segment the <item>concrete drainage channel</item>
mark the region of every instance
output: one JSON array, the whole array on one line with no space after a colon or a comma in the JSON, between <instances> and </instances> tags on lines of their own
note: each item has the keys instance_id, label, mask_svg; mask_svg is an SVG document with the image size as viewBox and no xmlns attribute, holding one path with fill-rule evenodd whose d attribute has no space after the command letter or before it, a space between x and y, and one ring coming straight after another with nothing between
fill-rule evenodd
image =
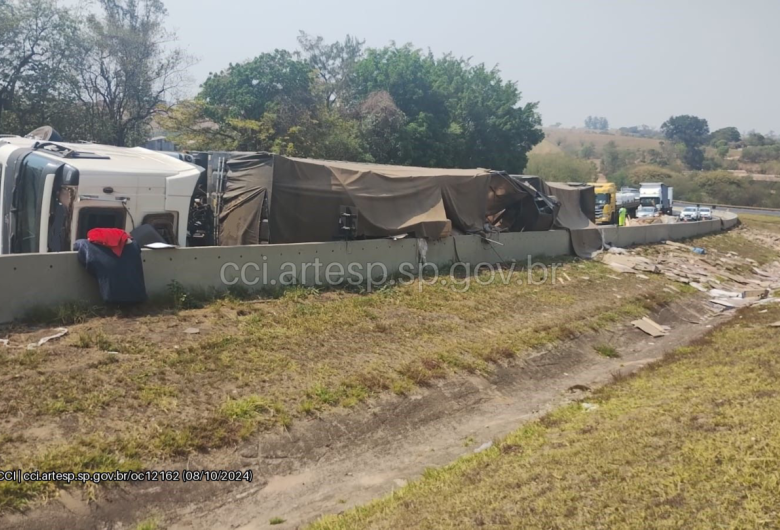
<instances>
[{"instance_id":1,"label":"concrete drainage channel","mask_svg":"<svg viewBox=\"0 0 780 530\"><path fill-rule=\"evenodd\" d=\"M379 497L418 477L426 468L444 465L463 455L472 453L567 401L582 401L585 408L590 391L613 380L616 376L632 373L677 348L699 338L714 327L730 319L734 311L718 315L704 309L702 295L692 296L656 311L650 318L671 328L671 334L654 339L625 322L598 333L590 333L534 353L506 366L499 366L490 377L460 376L420 390L410 397L382 397L359 411L334 411L320 419L295 423L287 433L261 436L239 447L229 461L217 462L207 454L192 457L180 467L240 469L253 468L259 473L252 484L164 483L122 486L105 490L96 502L89 504L65 491L62 498L39 508L27 515L10 514L0 519L2 528L79 527L125 528L154 514L165 514L164 522L171 528L268 528L272 516L286 520L272 528L295 528L328 513L336 513ZM607 342L622 354L620 359L610 359L596 353L593 346Z\"/></svg>"}]
</instances>

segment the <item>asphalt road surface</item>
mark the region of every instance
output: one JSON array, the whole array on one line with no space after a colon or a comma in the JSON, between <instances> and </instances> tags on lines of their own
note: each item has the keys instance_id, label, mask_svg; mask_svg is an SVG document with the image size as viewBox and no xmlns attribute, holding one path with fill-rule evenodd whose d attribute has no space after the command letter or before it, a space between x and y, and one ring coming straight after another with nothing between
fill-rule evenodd
<instances>
[{"instance_id":1,"label":"asphalt road surface","mask_svg":"<svg viewBox=\"0 0 780 530\"><path fill-rule=\"evenodd\" d=\"M748 207L733 207L719 206L714 209L714 213L721 211L728 211L739 214L763 215L774 216L780 216L780 210L753 209ZM681 201L675 201L675 204L680 205L674 207L675 211L680 210L686 206L695 206L695 203L684 203ZM712 206L707 204L702 203L701 206L703 207Z\"/></svg>"}]
</instances>

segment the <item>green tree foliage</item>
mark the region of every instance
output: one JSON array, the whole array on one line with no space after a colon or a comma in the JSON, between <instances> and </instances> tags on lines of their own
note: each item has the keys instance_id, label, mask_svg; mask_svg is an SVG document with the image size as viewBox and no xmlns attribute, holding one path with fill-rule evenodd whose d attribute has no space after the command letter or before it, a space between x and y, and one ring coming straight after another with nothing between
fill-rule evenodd
<instances>
[{"instance_id":1,"label":"green tree foliage","mask_svg":"<svg viewBox=\"0 0 780 530\"><path fill-rule=\"evenodd\" d=\"M592 162L561 153L553 154L533 154L529 157L529 161L524 174L539 176L547 180L559 182L578 182L583 183L596 181L598 172L596 165Z\"/></svg>"},{"instance_id":2,"label":"green tree foliage","mask_svg":"<svg viewBox=\"0 0 780 530\"><path fill-rule=\"evenodd\" d=\"M198 99L203 110L203 118L216 125L212 130L218 130L220 135L226 135L233 140L227 147L239 150L270 150L275 148L283 151L291 136L298 134L298 141L307 141L300 137L299 128L314 125L313 113L316 106L311 69L305 62L295 59L291 53L283 50L263 54L250 61L231 65L220 73L211 73L203 84Z\"/></svg>"},{"instance_id":3,"label":"green tree foliage","mask_svg":"<svg viewBox=\"0 0 780 530\"><path fill-rule=\"evenodd\" d=\"M87 18L85 32L85 51L80 60L74 90L90 123L91 139L120 146L137 144L145 139L150 121L171 96L180 88L184 80L183 74L191 62L181 49L168 45L176 38L166 27L167 10L160 0L97 0L102 12Z\"/></svg>"},{"instance_id":4,"label":"green tree foliage","mask_svg":"<svg viewBox=\"0 0 780 530\"><path fill-rule=\"evenodd\" d=\"M0 0L0 115L3 131L22 135L43 124L52 125L70 140L89 140L118 145L133 145L146 139L151 121L168 101L174 98L184 79L184 72L191 62L173 43L176 37L166 29L167 11L160 0L98 0L97 12L83 18L72 14L73 8L60 5L57 0Z\"/></svg>"},{"instance_id":5,"label":"green tree foliage","mask_svg":"<svg viewBox=\"0 0 780 530\"><path fill-rule=\"evenodd\" d=\"M608 121L605 117L589 116L584 120L585 128L593 130L606 131L609 129L609 125Z\"/></svg>"},{"instance_id":6,"label":"green tree foliage","mask_svg":"<svg viewBox=\"0 0 780 530\"><path fill-rule=\"evenodd\" d=\"M392 163L428 166L482 167L500 168L519 173L527 163L527 152L544 137L540 129L541 122L535 102L519 106L520 94L515 84L501 79L498 71L447 55L438 59L408 45L403 47L391 46L381 49L369 49L364 59L357 64L350 84L353 100L361 102L375 92L386 92L405 117L399 156ZM376 160L375 153L368 153Z\"/></svg>"},{"instance_id":7,"label":"green tree foliage","mask_svg":"<svg viewBox=\"0 0 780 530\"><path fill-rule=\"evenodd\" d=\"M448 56L437 58L407 45L363 50L362 42L350 37L341 43L327 44L321 39L301 34L302 53L294 54L281 50L230 67L209 77L196 98L171 110L162 126L178 133L178 140L186 146L272 151L304 156L409 165L455 167L489 167L520 173L527 163L527 152L544 138L535 102L520 105L520 94L514 83L502 81L498 71Z\"/></svg>"},{"instance_id":8,"label":"green tree foliage","mask_svg":"<svg viewBox=\"0 0 780 530\"><path fill-rule=\"evenodd\" d=\"M743 145L751 147L758 147L769 146L777 144L777 142L771 135L767 136L761 134L754 131L750 131L743 139Z\"/></svg>"},{"instance_id":9,"label":"green tree foliage","mask_svg":"<svg viewBox=\"0 0 780 530\"><path fill-rule=\"evenodd\" d=\"M711 133L709 139L709 143L714 146L727 145L731 143L736 143L741 141L741 135L739 131L736 127L726 127L717 130Z\"/></svg>"},{"instance_id":10,"label":"green tree foliage","mask_svg":"<svg viewBox=\"0 0 780 530\"><path fill-rule=\"evenodd\" d=\"M767 145L748 147L743 148L740 158L741 161L751 163L758 163L767 162L775 160L780 160L780 144L776 144L772 145Z\"/></svg>"},{"instance_id":11,"label":"green tree foliage","mask_svg":"<svg viewBox=\"0 0 780 530\"><path fill-rule=\"evenodd\" d=\"M581 158L588 159L594 158L596 155L596 148L594 142L589 142L591 143L583 144L580 150L579 155Z\"/></svg>"},{"instance_id":12,"label":"green tree foliage","mask_svg":"<svg viewBox=\"0 0 780 530\"><path fill-rule=\"evenodd\" d=\"M60 7L55 0L0 0L0 132L17 132L21 129L26 131L53 120L47 120L51 114L58 114L54 108L62 97L63 82L67 80L80 41L77 22L67 9ZM45 121L30 127L29 118Z\"/></svg>"},{"instance_id":13,"label":"green tree foliage","mask_svg":"<svg viewBox=\"0 0 780 530\"><path fill-rule=\"evenodd\" d=\"M705 144L709 135L709 127L706 120L690 115L673 116L662 125L661 129L667 138L681 146L681 158L686 165L692 169L701 169L704 162L704 152L701 146Z\"/></svg>"},{"instance_id":14,"label":"green tree foliage","mask_svg":"<svg viewBox=\"0 0 780 530\"><path fill-rule=\"evenodd\" d=\"M320 96L328 108L338 104L347 104L346 91L347 84L357 62L362 58L364 42L348 35L343 42L325 43L322 36L314 37L300 30L298 38L301 54L314 72L316 79L315 85Z\"/></svg>"},{"instance_id":15,"label":"green tree foliage","mask_svg":"<svg viewBox=\"0 0 780 530\"><path fill-rule=\"evenodd\" d=\"M638 156L637 152L629 149L619 149L614 141L609 141L602 149L602 157L601 168L603 173L608 176L616 173L631 166L636 161Z\"/></svg>"}]
</instances>

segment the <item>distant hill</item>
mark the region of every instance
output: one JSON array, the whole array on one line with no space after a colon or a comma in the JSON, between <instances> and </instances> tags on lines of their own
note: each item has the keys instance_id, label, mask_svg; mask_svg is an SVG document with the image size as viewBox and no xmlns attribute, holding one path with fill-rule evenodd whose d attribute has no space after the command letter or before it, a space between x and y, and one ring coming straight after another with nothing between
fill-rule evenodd
<instances>
[{"instance_id":1,"label":"distant hill","mask_svg":"<svg viewBox=\"0 0 780 530\"><path fill-rule=\"evenodd\" d=\"M600 132L583 129L544 128L546 139L538 147L547 142L564 151L566 146L579 150L584 145L593 143L596 149L600 151L608 142L614 141L618 148L633 149L659 149L661 140L657 139L628 136L621 135L613 131L605 132Z\"/></svg>"}]
</instances>

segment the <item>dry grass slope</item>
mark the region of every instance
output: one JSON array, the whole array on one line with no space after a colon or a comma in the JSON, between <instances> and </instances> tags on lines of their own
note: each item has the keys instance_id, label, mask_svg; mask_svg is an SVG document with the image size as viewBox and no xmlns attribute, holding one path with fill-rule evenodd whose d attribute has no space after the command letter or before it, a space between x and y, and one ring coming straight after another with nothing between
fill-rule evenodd
<instances>
[{"instance_id":1,"label":"dry grass slope","mask_svg":"<svg viewBox=\"0 0 780 530\"><path fill-rule=\"evenodd\" d=\"M565 407L497 442L493 448L440 469L427 471L422 479L373 504L320 520L310 528L316 530L416 528L518 527L529 528L776 528L780 515L780 414L780 356L776 347L777 331L768 325L780 319L780 307L774 305L764 314L759 307L747 310L723 329L718 329L697 344L680 349L653 367L598 391L589 401L599 408L576 405Z\"/></svg>"},{"instance_id":2,"label":"dry grass slope","mask_svg":"<svg viewBox=\"0 0 780 530\"><path fill-rule=\"evenodd\" d=\"M642 149L647 150L660 148L659 140L656 139L627 136L616 134L602 134L594 131L590 131L583 129L559 129L545 128L546 141L557 147L560 144L566 144L580 150L581 146L593 143L599 152L608 142L614 141L618 148L627 149Z\"/></svg>"},{"instance_id":3,"label":"dry grass slope","mask_svg":"<svg viewBox=\"0 0 780 530\"><path fill-rule=\"evenodd\" d=\"M12 346L0 350L0 464L4 468L101 471L168 467L190 453L233 445L259 431L285 428L297 419L321 414L334 407L353 407L382 392L404 393L456 372L489 373L495 363L507 362L545 344L565 339L644 313L675 296L661 290L661 277L640 284L627 278L616 281L608 278L609 270L595 262L570 262L558 271L572 279L564 284L527 285L527 274L518 272L510 284L472 285L468 292L456 292L449 287L409 285L367 294L290 289L279 298L219 299L199 309L168 310L145 316L93 316L69 311L70 334L33 351L23 347L49 332L49 328L21 325L1 331ZM52 483L0 483L0 509L20 508L33 499L50 496L57 490ZM200 334L185 334L185 330L197 326Z\"/></svg>"}]
</instances>

